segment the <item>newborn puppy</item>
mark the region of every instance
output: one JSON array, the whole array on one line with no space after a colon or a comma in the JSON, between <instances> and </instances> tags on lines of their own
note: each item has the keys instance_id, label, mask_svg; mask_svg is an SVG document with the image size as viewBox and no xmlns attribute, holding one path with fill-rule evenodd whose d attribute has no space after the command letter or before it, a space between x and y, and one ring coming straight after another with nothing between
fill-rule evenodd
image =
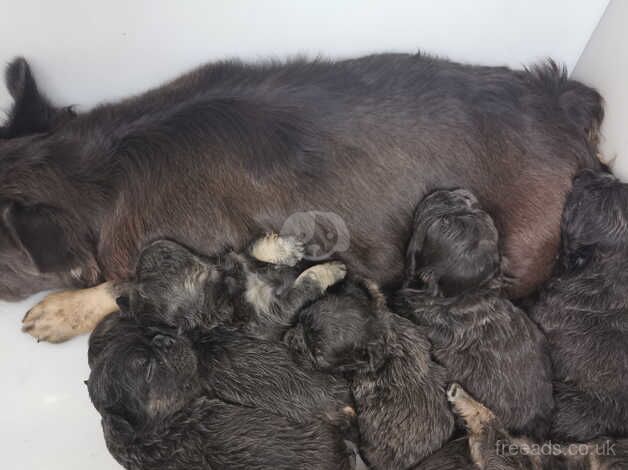
<instances>
[{"instance_id":1,"label":"newborn puppy","mask_svg":"<svg viewBox=\"0 0 628 470\"><path fill-rule=\"evenodd\" d=\"M313 266L306 270L295 266L303 256L303 247L292 238L269 235L256 241L243 253L228 252L220 256L210 257L199 256L175 242L164 240L153 242L143 250L137 263L135 281L126 288L127 293L119 301L121 310L138 318L148 317L184 330L199 327L208 329L218 325L230 325L260 336L278 339L296 312L304 305L321 296L327 287L345 277L346 269L342 263L331 262Z\"/></svg>"},{"instance_id":2,"label":"newborn puppy","mask_svg":"<svg viewBox=\"0 0 628 470\"><path fill-rule=\"evenodd\" d=\"M416 470L543 470L604 470L628 468L628 442L603 439L586 444L560 445L550 442L540 444L526 437L513 437L491 410L475 400L459 385L455 383L449 387L447 395L455 411L463 419L468 430L468 437L448 443L445 447L416 466Z\"/></svg>"},{"instance_id":3,"label":"newborn puppy","mask_svg":"<svg viewBox=\"0 0 628 470\"><path fill-rule=\"evenodd\" d=\"M498 244L498 233L490 216L480 208L477 199L467 190L435 191L418 204L414 220L414 232L408 247L405 287L396 294L394 303L398 312L424 328L433 346L432 352L436 361L447 369L449 380L458 382L494 411L509 431L541 437L547 432L553 406L551 372L545 338L533 322L500 293L502 282Z\"/></svg>"},{"instance_id":4,"label":"newborn puppy","mask_svg":"<svg viewBox=\"0 0 628 470\"><path fill-rule=\"evenodd\" d=\"M599 436L628 436L628 290L628 185L621 183L610 174L584 171L574 179L573 188L567 199L562 220L562 247L557 274L541 291L538 302L531 308L530 315L540 326L548 338L554 370L556 407L552 433L555 439L584 442Z\"/></svg>"},{"instance_id":5,"label":"newborn puppy","mask_svg":"<svg viewBox=\"0 0 628 470\"><path fill-rule=\"evenodd\" d=\"M299 312L294 327L286 332L284 341L297 357L319 370L335 374L343 374L348 378L355 405L360 436L360 452L365 461L374 469L405 469L441 447L453 432L453 417L447 406L444 389L444 369L430 359L430 345L422 331L407 320L395 315L388 310L384 298L377 287L369 281L348 280L330 288L326 295Z\"/></svg>"},{"instance_id":6,"label":"newborn puppy","mask_svg":"<svg viewBox=\"0 0 628 470\"><path fill-rule=\"evenodd\" d=\"M240 469L350 469L349 453L343 440L342 430L336 421L344 406L333 394L334 384L325 374L304 373L292 363L284 346L229 331L193 332L189 335L182 335L166 325L146 325L113 313L99 325L90 338L89 361L91 372L88 384L90 398L101 415L106 444L113 455L127 469L166 469L179 470L219 468Z\"/></svg>"}]
</instances>

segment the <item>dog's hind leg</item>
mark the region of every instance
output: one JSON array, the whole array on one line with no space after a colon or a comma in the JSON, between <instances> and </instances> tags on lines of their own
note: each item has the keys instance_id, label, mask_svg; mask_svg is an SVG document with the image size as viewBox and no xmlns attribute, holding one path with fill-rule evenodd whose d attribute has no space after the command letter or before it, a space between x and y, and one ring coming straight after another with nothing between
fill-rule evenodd
<instances>
[{"instance_id":1,"label":"dog's hind leg","mask_svg":"<svg viewBox=\"0 0 628 470\"><path fill-rule=\"evenodd\" d=\"M110 281L91 288L57 292L50 294L28 312L24 317L22 331L28 333L39 341L46 341L54 343L62 342L79 335L91 332L102 319L119 308L116 303L116 286Z\"/></svg>"}]
</instances>

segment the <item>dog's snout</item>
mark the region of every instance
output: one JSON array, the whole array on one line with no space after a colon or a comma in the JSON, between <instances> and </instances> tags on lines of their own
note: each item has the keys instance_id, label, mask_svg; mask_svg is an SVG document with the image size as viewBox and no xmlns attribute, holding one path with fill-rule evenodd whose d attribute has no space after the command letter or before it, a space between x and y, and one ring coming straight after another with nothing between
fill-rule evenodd
<instances>
[{"instance_id":1,"label":"dog's snout","mask_svg":"<svg viewBox=\"0 0 628 470\"><path fill-rule=\"evenodd\" d=\"M167 349L171 347L175 343L175 339L171 336L163 334L158 334L153 337L152 342L153 345L161 349Z\"/></svg>"}]
</instances>

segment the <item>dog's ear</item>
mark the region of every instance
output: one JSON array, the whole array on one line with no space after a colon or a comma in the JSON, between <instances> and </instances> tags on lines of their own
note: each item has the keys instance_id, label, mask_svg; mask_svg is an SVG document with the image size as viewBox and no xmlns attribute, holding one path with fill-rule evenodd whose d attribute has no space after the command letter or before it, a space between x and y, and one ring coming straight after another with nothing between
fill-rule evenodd
<instances>
[{"instance_id":1,"label":"dog's ear","mask_svg":"<svg viewBox=\"0 0 628 470\"><path fill-rule=\"evenodd\" d=\"M40 272L44 273L68 271L80 263L78 258L72 250L68 235L62 225L63 216L60 210L47 206L41 205L25 206L14 202L6 204L2 214L3 222L18 245L26 251Z\"/></svg>"},{"instance_id":2,"label":"dog's ear","mask_svg":"<svg viewBox=\"0 0 628 470\"><path fill-rule=\"evenodd\" d=\"M102 418L103 429L107 435L111 435L123 437L125 436L129 437L134 435L135 432L133 426L126 420L122 417L118 415L114 414L105 414Z\"/></svg>"},{"instance_id":3,"label":"dog's ear","mask_svg":"<svg viewBox=\"0 0 628 470\"><path fill-rule=\"evenodd\" d=\"M15 102L9 114L9 118L6 125L0 129L0 138L6 139L36 133L49 131L55 126L66 120L73 118L75 114L71 107L65 108L55 108L50 103L39 91L36 83L31 72L30 66L24 58L18 57L7 66L5 74L5 82L8 90Z\"/></svg>"}]
</instances>

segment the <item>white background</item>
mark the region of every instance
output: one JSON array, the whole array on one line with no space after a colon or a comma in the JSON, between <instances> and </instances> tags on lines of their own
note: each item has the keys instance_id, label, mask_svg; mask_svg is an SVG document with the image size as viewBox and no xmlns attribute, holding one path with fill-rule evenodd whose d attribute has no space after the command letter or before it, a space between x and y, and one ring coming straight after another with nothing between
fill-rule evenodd
<instances>
[{"instance_id":1,"label":"white background","mask_svg":"<svg viewBox=\"0 0 628 470\"><path fill-rule=\"evenodd\" d=\"M371 52L392 51L415 52L418 48L466 62L520 66L549 55L573 68L605 8L607 0L459 0L397 0L375 1L364 0L166 1L109 0L105 2L0 0L0 65L18 54L29 59L42 88L58 104L76 104L83 110L102 100L111 100L146 89L206 61L226 57L253 59L300 54L346 57ZM20 304L0 303L0 444L3 469L108 469L117 467L104 447L97 413L91 407L83 381L88 376L85 336L63 345L38 344L19 331L21 317L36 298ZM0 86L0 109L8 109L10 101L5 89Z\"/></svg>"}]
</instances>

